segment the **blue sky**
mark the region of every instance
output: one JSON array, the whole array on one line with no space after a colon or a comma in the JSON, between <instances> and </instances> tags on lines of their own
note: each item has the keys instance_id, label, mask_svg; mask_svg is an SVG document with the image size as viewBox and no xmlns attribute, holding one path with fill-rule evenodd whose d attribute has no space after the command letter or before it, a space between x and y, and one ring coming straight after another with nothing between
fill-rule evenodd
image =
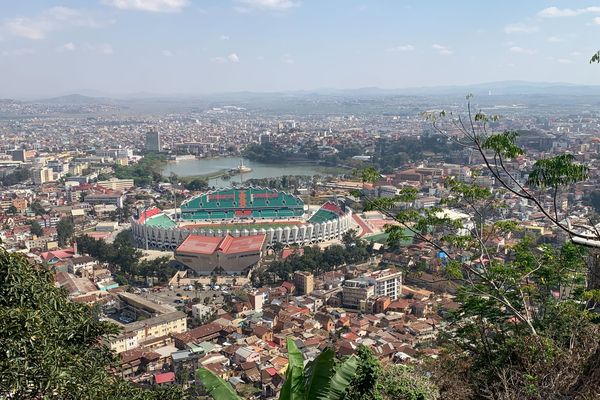
<instances>
[{"instance_id":1,"label":"blue sky","mask_svg":"<svg viewBox=\"0 0 600 400\"><path fill-rule=\"evenodd\" d=\"M267 91L325 88L354 88L372 86L387 88L464 84L503 80L522 80L600 84L600 66L588 64L587 60L600 46L600 2L528 0L476 1L472 0L106 0L30 0L24 1L0 0L0 98L57 95L85 89L114 93L147 92L169 94L192 94L246 90Z\"/></svg>"}]
</instances>

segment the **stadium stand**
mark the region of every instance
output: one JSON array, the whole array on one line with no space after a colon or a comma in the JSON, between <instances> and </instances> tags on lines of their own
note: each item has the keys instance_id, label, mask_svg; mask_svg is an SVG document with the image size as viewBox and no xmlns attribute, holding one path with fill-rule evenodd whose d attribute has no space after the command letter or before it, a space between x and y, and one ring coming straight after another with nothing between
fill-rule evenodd
<instances>
[{"instance_id":1,"label":"stadium stand","mask_svg":"<svg viewBox=\"0 0 600 400\"><path fill-rule=\"evenodd\" d=\"M285 218L300 217L304 215L304 202L298 197L288 193L270 189L258 188L244 188L240 189L225 189L209 192L192 198L181 204L182 220L200 220L256 218Z\"/></svg>"}]
</instances>

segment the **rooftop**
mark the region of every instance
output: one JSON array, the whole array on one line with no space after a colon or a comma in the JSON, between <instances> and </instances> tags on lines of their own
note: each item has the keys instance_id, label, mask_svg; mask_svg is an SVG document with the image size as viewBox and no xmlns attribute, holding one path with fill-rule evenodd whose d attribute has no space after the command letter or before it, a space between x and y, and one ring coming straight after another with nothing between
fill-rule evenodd
<instances>
[{"instance_id":1,"label":"rooftop","mask_svg":"<svg viewBox=\"0 0 600 400\"><path fill-rule=\"evenodd\" d=\"M192 253L207 254L211 254L215 252L219 246L219 244L223 241L223 237L216 237L196 235L189 235L181 244L177 249L178 252Z\"/></svg>"},{"instance_id":2,"label":"rooftop","mask_svg":"<svg viewBox=\"0 0 600 400\"><path fill-rule=\"evenodd\" d=\"M258 235L236 237L229 235L222 237L218 237L198 235L191 235L186 238L182 244L178 247L177 252L185 253L212 254L217 251L228 254L242 253L252 251L260 251L262 248L266 239L266 234L260 234Z\"/></svg>"}]
</instances>

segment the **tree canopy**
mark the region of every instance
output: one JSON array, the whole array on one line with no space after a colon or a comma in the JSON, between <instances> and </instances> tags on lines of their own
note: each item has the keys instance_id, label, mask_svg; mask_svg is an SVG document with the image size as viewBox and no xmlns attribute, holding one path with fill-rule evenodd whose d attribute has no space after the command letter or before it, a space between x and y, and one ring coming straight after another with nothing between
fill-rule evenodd
<instances>
[{"instance_id":1,"label":"tree canopy","mask_svg":"<svg viewBox=\"0 0 600 400\"><path fill-rule=\"evenodd\" d=\"M33 265L20 254L10 254L0 247L0 348L0 367L3 372L0 381L0 398L25 399L46 399L77 400L81 399L166 400L185 399L185 394L178 388L143 390L111 374L109 368L115 360L115 355L99 340L117 332L117 326L98 319L95 311L86 305L70 301L63 290L54 286L53 274L43 266Z\"/></svg>"}]
</instances>

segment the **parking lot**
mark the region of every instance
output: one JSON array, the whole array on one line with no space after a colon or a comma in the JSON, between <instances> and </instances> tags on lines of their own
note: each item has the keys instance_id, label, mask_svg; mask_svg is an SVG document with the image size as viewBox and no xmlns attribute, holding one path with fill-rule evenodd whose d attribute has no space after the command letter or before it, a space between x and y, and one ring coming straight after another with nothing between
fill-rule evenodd
<instances>
[{"instance_id":1,"label":"parking lot","mask_svg":"<svg viewBox=\"0 0 600 400\"><path fill-rule=\"evenodd\" d=\"M216 304L221 305L223 301L223 290L213 290L208 287L196 291L195 289L189 290L185 290L188 288L180 287L181 288L173 287L174 288L164 287L157 290L159 288L150 289L143 291L140 295L159 304L168 305L175 307L182 305L188 300L198 297L201 303L204 303L204 298L208 297L210 300L209 304Z\"/></svg>"}]
</instances>

